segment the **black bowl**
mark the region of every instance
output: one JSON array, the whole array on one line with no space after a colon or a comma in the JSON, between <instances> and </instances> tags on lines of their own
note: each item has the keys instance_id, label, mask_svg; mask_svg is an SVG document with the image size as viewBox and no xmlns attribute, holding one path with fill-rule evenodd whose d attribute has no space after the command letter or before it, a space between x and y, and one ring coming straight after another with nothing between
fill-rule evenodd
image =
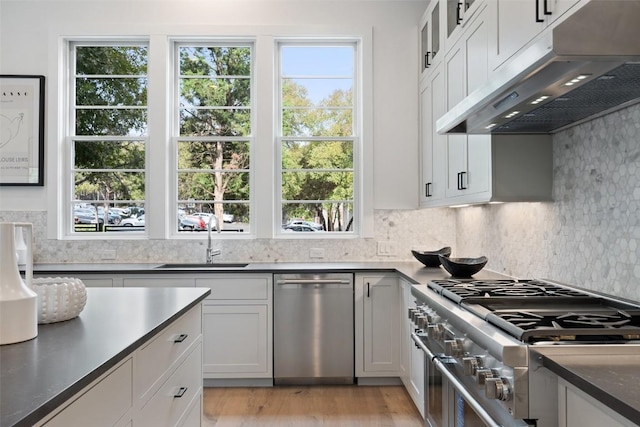
<instances>
[{"instance_id":1,"label":"black bowl","mask_svg":"<svg viewBox=\"0 0 640 427\"><path fill-rule=\"evenodd\" d=\"M438 267L441 263L439 256L449 257L451 253L451 247L444 247L436 251L429 251L411 250L411 251L415 258L423 264L428 267Z\"/></svg>"},{"instance_id":2,"label":"black bowl","mask_svg":"<svg viewBox=\"0 0 640 427\"><path fill-rule=\"evenodd\" d=\"M476 258L451 258L443 256L440 256L440 260L443 266L452 276L456 277L467 278L480 271L486 264L488 260L487 257L483 256Z\"/></svg>"}]
</instances>

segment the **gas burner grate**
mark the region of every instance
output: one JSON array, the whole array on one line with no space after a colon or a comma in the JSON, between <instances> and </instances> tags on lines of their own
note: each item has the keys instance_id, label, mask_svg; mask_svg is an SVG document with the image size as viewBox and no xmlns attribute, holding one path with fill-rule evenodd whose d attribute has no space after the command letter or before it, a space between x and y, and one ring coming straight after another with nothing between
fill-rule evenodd
<instances>
[{"instance_id":1,"label":"gas burner grate","mask_svg":"<svg viewBox=\"0 0 640 427\"><path fill-rule=\"evenodd\" d=\"M463 281L448 279L450 280L436 280L429 283L429 287L438 293L457 303L475 301L482 299L499 298L521 298L544 297L585 297L588 295L579 291L536 280L491 280L487 281L483 280L473 280Z\"/></svg>"},{"instance_id":2,"label":"gas burner grate","mask_svg":"<svg viewBox=\"0 0 640 427\"><path fill-rule=\"evenodd\" d=\"M584 338L595 339L609 339L613 336L617 336L623 339L636 339L640 334L640 310L633 310L629 311L612 308L595 306L590 308L577 309L572 311L534 310L496 310L487 316L488 321L513 336L527 342L531 342L544 339L549 340L580 340Z\"/></svg>"}]
</instances>

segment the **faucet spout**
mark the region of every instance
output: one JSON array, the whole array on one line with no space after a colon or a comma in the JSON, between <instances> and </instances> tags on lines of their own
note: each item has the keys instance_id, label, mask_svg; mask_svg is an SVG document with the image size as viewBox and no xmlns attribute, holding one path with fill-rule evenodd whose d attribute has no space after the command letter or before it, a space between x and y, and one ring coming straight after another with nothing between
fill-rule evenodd
<instances>
[{"instance_id":1,"label":"faucet spout","mask_svg":"<svg viewBox=\"0 0 640 427\"><path fill-rule=\"evenodd\" d=\"M220 233L220 229L215 215L212 215L209 217L207 230L208 232L208 240L206 254L206 263L209 264L213 263L213 257L221 253L220 249L213 249L212 246L211 232L212 224L212 220L216 219L215 220L215 225L217 233Z\"/></svg>"}]
</instances>

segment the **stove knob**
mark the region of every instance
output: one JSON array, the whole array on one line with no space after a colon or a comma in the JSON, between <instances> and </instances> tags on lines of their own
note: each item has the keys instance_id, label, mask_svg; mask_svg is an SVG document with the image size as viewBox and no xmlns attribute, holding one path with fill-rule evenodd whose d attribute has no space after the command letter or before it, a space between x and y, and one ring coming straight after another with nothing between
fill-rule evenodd
<instances>
[{"instance_id":1,"label":"stove knob","mask_svg":"<svg viewBox=\"0 0 640 427\"><path fill-rule=\"evenodd\" d=\"M445 346L445 355L452 357L457 358L461 357L463 353L463 344L464 340L460 338L455 338L451 340L444 340Z\"/></svg>"},{"instance_id":2,"label":"stove knob","mask_svg":"<svg viewBox=\"0 0 640 427\"><path fill-rule=\"evenodd\" d=\"M444 325L441 323L436 323L428 325L428 330L429 338L435 341L439 341L443 339L444 335Z\"/></svg>"},{"instance_id":3,"label":"stove knob","mask_svg":"<svg viewBox=\"0 0 640 427\"><path fill-rule=\"evenodd\" d=\"M415 324L416 325L418 329L425 329L427 325L427 320L425 316L421 315L418 315L416 319Z\"/></svg>"},{"instance_id":4,"label":"stove knob","mask_svg":"<svg viewBox=\"0 0 640 427\"><path fill-rule=\"evenodd\" d=\"M487 398L505 401L511 400L512 396L511 389L506 378L502 377L496 378L486 378L485 383L485 390Z\"/></svg>"},{"instance_id":5,"label":"stove knob","mask_svg":"<svg viewBox=\"0 0 640 427\"><path fill-rule=\"evenodd\" d=\"M469 376L475 376L478 369L482 368L481 359L475 356L471 356L467 357L463 357L462 360L464 375Z\"/></svg>"},{"instance_id":6,"label":"stove knob","mask_svg":"<svg viewBox=\"0 0 640 427\"><path fill-rule=\"evenodd\" d=\"M491 369L477 369L476 371L476 375L477 383L480 385L484 385L486 380L487 379L491 378L495 375Z\"/></svg>"}]
</instances>

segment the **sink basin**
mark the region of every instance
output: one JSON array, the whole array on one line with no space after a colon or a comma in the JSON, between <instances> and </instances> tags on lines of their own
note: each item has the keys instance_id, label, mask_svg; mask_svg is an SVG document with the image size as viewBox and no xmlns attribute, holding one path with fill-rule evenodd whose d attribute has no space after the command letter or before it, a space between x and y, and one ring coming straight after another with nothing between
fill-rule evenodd
<instances>
[{"instance_id":1,"label":"sink basin","mask_svg":"<svg viewBox=\"0 0 640 427\"><path fill-rule=\"evenodd\" d=\"M230 263L221 262L217 263L174 263L162 264L158 266L154 267L154 269L199 269L197 270L206 269L233 268L243 268L247 266L247 263Z\"/></svg>"}]
</instances>

